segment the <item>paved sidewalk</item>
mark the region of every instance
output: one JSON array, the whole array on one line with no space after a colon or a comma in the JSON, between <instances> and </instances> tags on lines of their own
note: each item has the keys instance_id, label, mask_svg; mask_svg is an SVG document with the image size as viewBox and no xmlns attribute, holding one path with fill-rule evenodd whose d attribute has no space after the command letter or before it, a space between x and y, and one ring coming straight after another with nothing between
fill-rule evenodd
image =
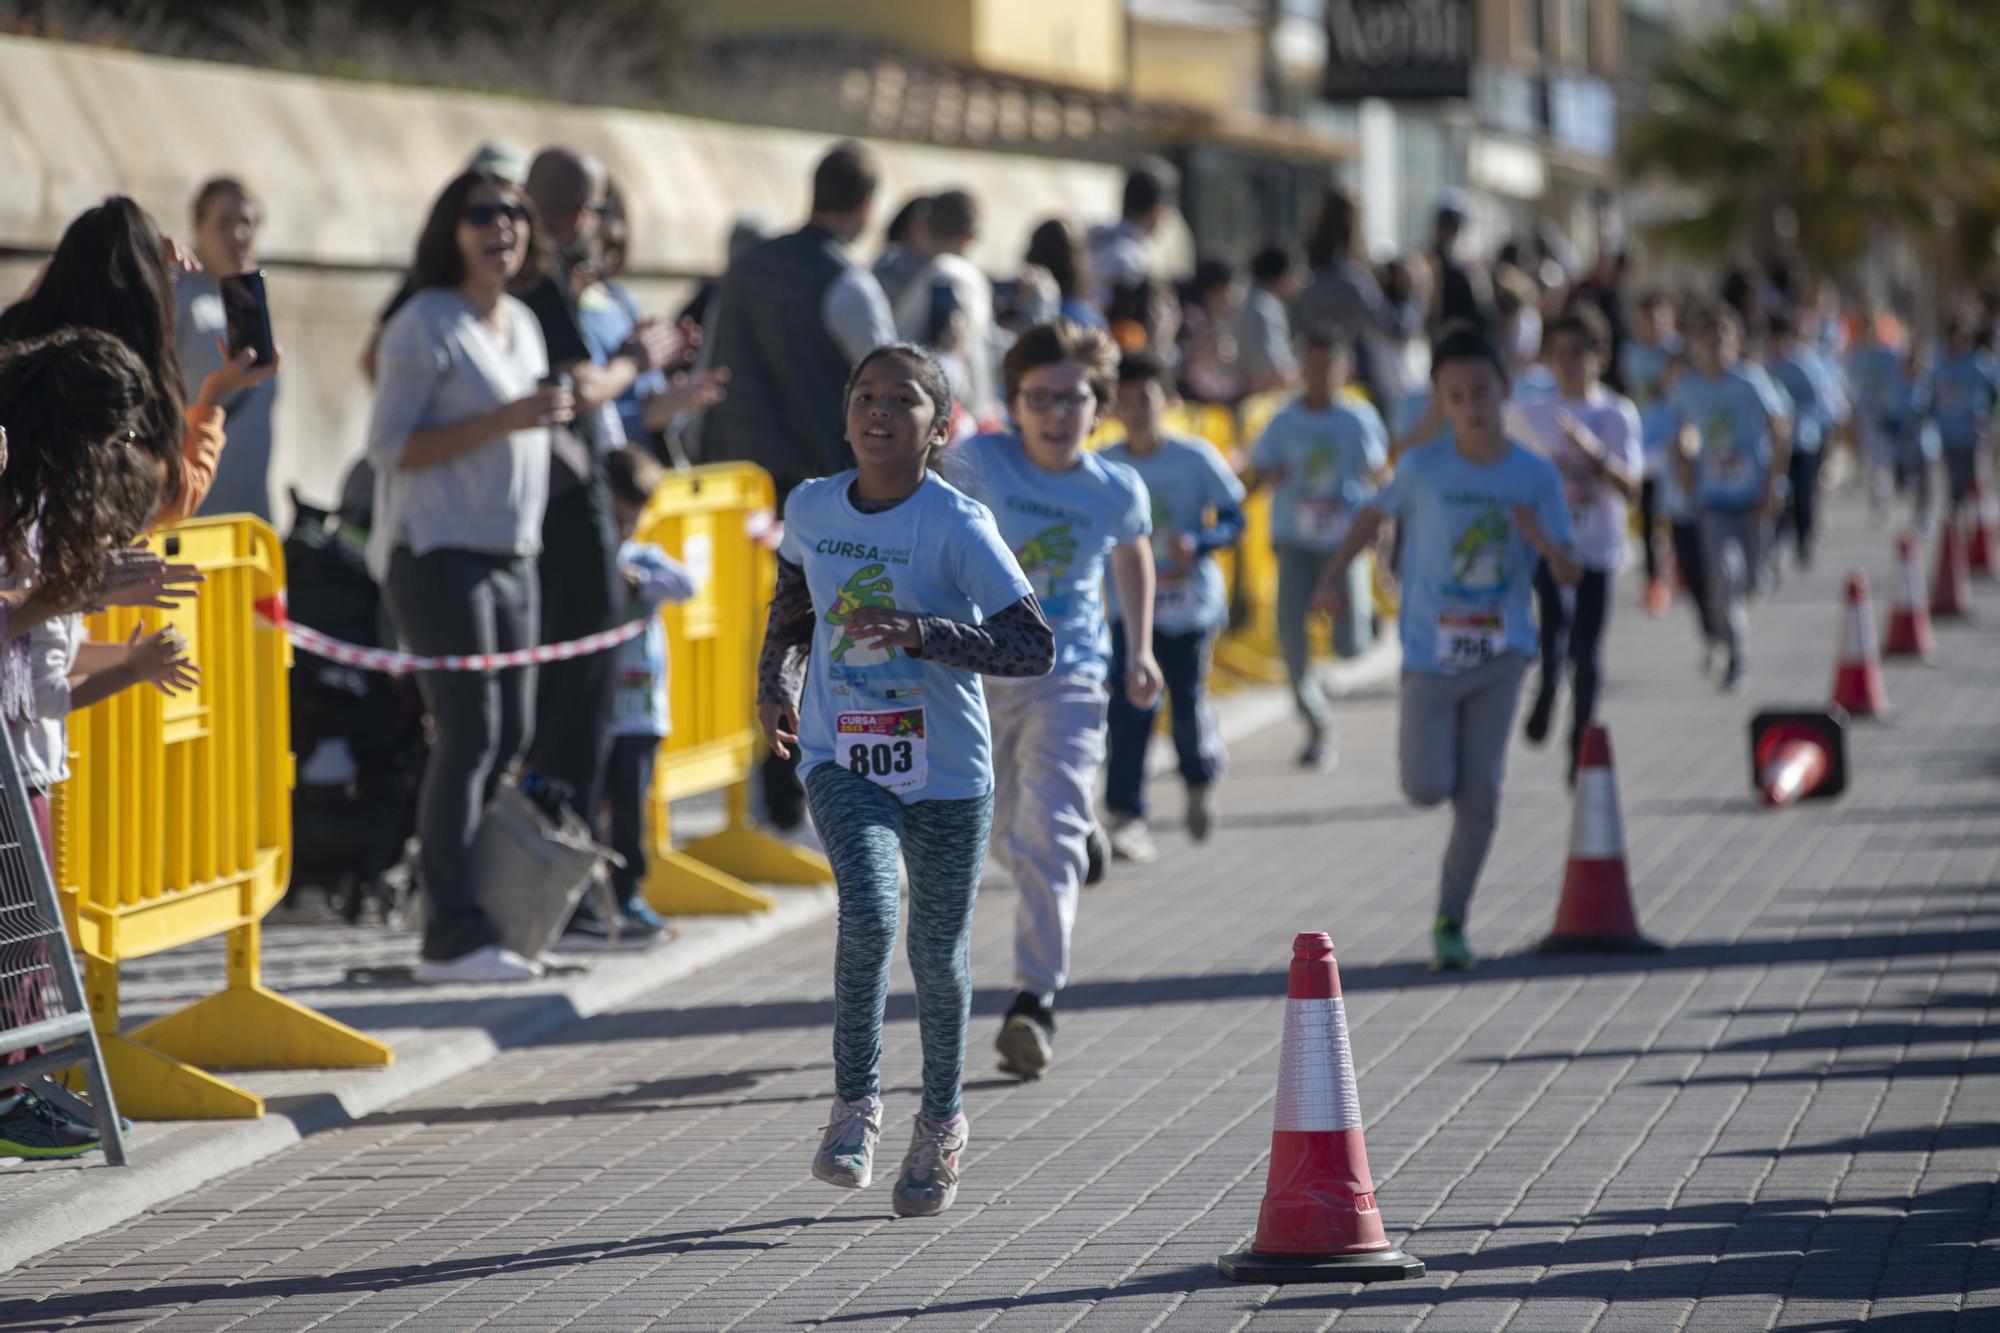
<instances>
[{"instance_id":1,"label":"paved sidewalk","mask_svg":"<svg viewBox=\"0 0 2000 1333\"><path fill-rule=\"evenodd\" d=\"M1749 795L1743 722L1758 705L1824 697L1838 617L1837 576L1857 563L1887 592L1889 544L1836 504L1837 549L1756 612L1757 670L1747 695L1726 699L1696 679L1688 614L1647 622L1622 587L1603 713L1614 730L1634 880L1647 929L1674 947L1659 958L1543 959L1522 953L1548 928L1566 845L1569 807L1555 754L1517 750L1498 844L1474 910L1473 939L1490 960L1470 977L1433 977L1422 966L1444 815L1409 810L1394 787L1392 702L1348 702L1341 769L1308 779L1288 766L1296 738L1282 724L1238 746L1219 835L1203 848L1163 834L1167 860L1086 897L1054 1074L1024 1087L990 1074L990 1038L1008 994L1011 893L991 890L976 920L970 1152L958 1208L935 1221L892 1220L883 1184L860 1196L837 1195L805 1174L829 1089L830 927L818 924L541 1041L0 1277L0 1329L908 1328L919 1329L1846 1329L1866 1319L1900 1330L1999 1328L2000 1031L1989 1022L2000 965L1999 595L1981 587L1982 627L1943 629L1939 666L1890 669L1891 724L1855 728L1855 786L1842 803L1763 813ZM1289 939L1300 929L1330 929L1340 951L1378 1193L1391 1234L1431 1267L1424 1280L1368 1289L1235 1287L1212 1267L1253 1228L1268 1145ZM885 1041L886 1157L897 1157L917 1097L914 1006L900 966Z\"/></svg>"}]
</instances>

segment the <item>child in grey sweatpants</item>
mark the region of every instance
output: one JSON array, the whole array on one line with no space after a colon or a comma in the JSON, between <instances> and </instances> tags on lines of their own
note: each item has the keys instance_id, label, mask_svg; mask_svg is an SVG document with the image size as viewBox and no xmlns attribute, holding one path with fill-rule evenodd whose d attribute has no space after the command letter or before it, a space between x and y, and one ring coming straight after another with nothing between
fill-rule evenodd
<instances>
[{"instance_id":1,"label":"child in grey sweatpants","mask_svg":"<svg viewBox=\"0 0 2000 1333\"><path fill-rule=\"evenodd\" d=\"M1571 548L1572 524L1557 472L1547 459L1508 439L1501 419L1509 388L1504 361L1489 337L1474 328L1448 330L1433 350L1433 387L1453 434L1405 453L1388 485L1362 506L1323 576L1315 604L1335 616L1348 610L1347 570L1389 516L1402 523L1399 630L1403 651L1399 756L1403 789L1412 801L1425 807L1451 801L1454 819L1441 873L1438 912L1433 929L1433 968L1465 969L1474 961L1463 931L1469 903L1495 831L1507 743L1527 663L1539 650L1531 594L1538 561L1563 585L1575 585L1582 571Z\"/></svg>"}]
</instances>

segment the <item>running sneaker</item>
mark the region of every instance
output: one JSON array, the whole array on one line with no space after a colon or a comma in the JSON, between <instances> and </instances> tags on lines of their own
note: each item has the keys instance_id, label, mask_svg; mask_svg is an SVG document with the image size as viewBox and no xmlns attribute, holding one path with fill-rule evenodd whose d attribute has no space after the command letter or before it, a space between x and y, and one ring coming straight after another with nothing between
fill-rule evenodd
<instances>
[{"instance_id":1,"label":"running sneaker","mask_svg":"<svg viewBox=\"0 0 2000 1333\"><path fill-rule=\"evenodd\" d=\"M818 1180L845 1189L864 1189L871 1183L873 1153L881 1131L882 1103L878 1096L866 1096L849 1101L835 1097L830 1118L813 1162L812 1175Z\"/></svg>"},{"instance_id":2,"label":"running sneaker","mask_svg":"<svg viewBox=\"0 0 2000 1333\"><path fill-rule=\"evenodd\" d=\"M1727 666L1720 684L1720 689L1723 693L1732 694L1740 692L1744 687L1748 669L1739 661L1733 660Z\"/></svg>"},{"instance_id":3,"label":"running sneaker","mask_svg":"<svg viewBox=\"0 0 2000 1333\"><path fill-rule=\"evenodd\" d=\"M0 1156L40 1159L61 1159L77 1157L100 1147L99 1136L93 1127L80 1124L49 1102L30 1092L24 1091L0 1102Z\"/></svg>"},{"instance_id":4,"label":"running sneaker","mask_svg":"<svg viewBox=\"0 0 2000 1333\"><path fill-rule=\"evenodd\" d=\"M1197 843L1206 841L1213 831L1215 820L1212 783L1201 783L1188 785L1185 825L1190 837Z\"/></svg>"},{"instance_id":5,"label":"running sneaker","mask_svg":"<svg viewBox=\"0 0 2000 1333\"><path fill-rule=\"evenodd\" d=\"M1149 864L1156 861L1158 854L1145 818L1123 814L1112 819L1108 833L1109 847L1114 858L1140 864Z\"/></svg>"},{"instance_id":6,"label":"running sneaker","mask_svg":"<svg viewBox=\"0 0 2000 1333\"><path fill-rule=\"evenodd\" d=\"M1530 744L1539 745L1545 742L1548 735L1557 695L1552 687L1539 690L1524 727L1525 738Z\"/></svg>"},{"instance_id":7,"label":"running sneaker","mask_svg":"<svg viewBox=\"0 0 2000 1333\"><path fill-rule=\"evenodd\" d=\"M1433 958L1430 965L1431 971L1469 971L1475 964L1476 960L1467 943L1462 923L1440 916L1433 927Z\"/></svg>"},{"instance_id":8,"label":"running sneaker","mask_svg":"<svg viewBox=\"0 0 2000 1333\"><path fill-rule=\"evenodd\" d=\"M1039 1079L1053 1061L1052 1040L1056 1026L1052 1010L1031 993L1021 991L1006 1015L995 1045L1001 1057L998 1068L1024 1080Z\"/></svg>"},{"instance_id":9,"label":"running sneaker","mask_svg":"<svg viewBox=\"0 0 2000 1333\"><path fill-rule=\"evenodd\" d=\"M1316 730L1309 733L1309 739L1296 760L1299 768L1324 772L1333 770L1337 766L1339 750L1337 737L1324 731Z\"/></svg>"},{"instance_id":10,"label":"running sneaker","mask_svg":"<svg viewBox=\"0 0 2000 1333\"><path fill-rule=\"evenodd\" d=\"M1647 583L1645 595L1645 613L1651 618L1659 618L1665 616L1671 608L1672 596L1670 586L1663 579L1654 579Z\"/></svg>"},{"instance_id":11,"label":"running sneaker","mask_svg":"<svg viewBox=\"0 0 2000 1333\"><path fill-rule=\"evenodd\" d=\"M1086 886L1094 886L1102 882L1105 877L1111 857L1111 851L1105 834L1101 827L1094 823L1087 838L1087 862L1084 882Z\"/></svg>"},{"instance_id":12,"label":"running sneaker","mask_svg":"<svg viewBox=\"0 0 2000 1333\"><path fill-rule=\"evenodd\" d=\"M893 1212L902 1217L933 1216L946 1210L954 1203L959 1181L959 1157L969 1141L969 1124L963 1113L946 1122L938 1122L918 1114L913 1135L892 1199Z\"/></svg>"},{"instance_id":13,"label":"running sneaker","mask_svg":"<svg viewBox=\"0 0 2000 1333\"><path fill-rule=\"evenodd\" d=\"M648 944L660 937L667 930L668 922L640 899L617 908L618 941L623 945ZM578 906L565 933L596 941L608 941L611 930L588 895Z\"/></svg>"}]
</instances>

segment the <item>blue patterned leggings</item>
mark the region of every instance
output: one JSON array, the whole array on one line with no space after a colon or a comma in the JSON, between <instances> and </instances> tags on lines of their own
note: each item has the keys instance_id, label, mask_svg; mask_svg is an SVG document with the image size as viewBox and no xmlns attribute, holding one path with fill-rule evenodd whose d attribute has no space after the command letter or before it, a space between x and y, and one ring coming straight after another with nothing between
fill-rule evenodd
<instances>
[{"instance_id":1,"label":"blue patterned leggings","mask_svg":"<svg viewBox=\"0 0 2000 1333\"><path fill-rule=\"evenodd\" d=\"M835 875L838 895L838 938L835 967L834 1061L837 1093L844 1101L878 1094L882 1036L890 969L900 912L899 851L909 870L910 924L905 948L915 983L923 1062L923 1114L940 1122L958 1116L970 1002L969 931L991 823L992 797L903 803L897 796L837 764L821 764L804 781L814 821Z\"/></svg>"}]
</instances>

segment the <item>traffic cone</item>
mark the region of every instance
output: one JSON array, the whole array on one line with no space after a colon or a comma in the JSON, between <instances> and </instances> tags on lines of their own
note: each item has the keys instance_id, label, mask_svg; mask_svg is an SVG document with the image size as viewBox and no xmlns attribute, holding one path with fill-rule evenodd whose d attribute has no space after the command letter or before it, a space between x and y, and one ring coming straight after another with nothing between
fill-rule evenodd
<instances>
[{"instance_id":1,"label":"traffic cone","mask_svg":"<svg viewBox=\"0 0 2000 1333\"><path fill-rule=\"evenodd\" d=\"M1588 727L1581 743L1569 857L1554 927L1538 948L1541 953L1607 952L1638 953L1659 952L1663 946L1641 935L1629 885L1619 800L1608 733L1601 724Z\"/></svg>"},{"instance_id":2,"label":"traffic cone","mask_svg":"<svg viewBox=\"0 0 2000 1333\"><path fill-rule=\"evenodd\" d=\"M1915 535L1907 532L1897 539L1898 573L1895 597L1882 651L1884 657L1913 657L1928 659L1934 654L1935 645L1928 607L1925 600Z\"/></svg>"},{"instance_id":3,"label":"traffic cone","mask_svg":"<svg viewBox=\"0 0 2000 1333\"><path fill-rule=\"evenodd\" d=\"M1392 1247L1384 1231L1367 1162L1357 1088L1336 960L1329 934L1312 932L1296 935L1290 971L1270 1167L1255 1240L1250 1248L1221 1256L1217 1265L1224 1278L1248 1283L1367 1282L1423 1277L1424 1263Z\"/></svg>"},{"instance_id":4,"label":"traffic cone","mask_svg":"<svg viewBox=\"0 0 2000 1333\"><path fill-rule=\"evenodd\" d=\"M1802 799L1826 799L1843 793L1847 782L1846 717L1840 710L1793 709L1764 711L1751 722L1751 780L1767 807L1783 807Z\"/></svg>"},{"instance_id":5,"label":"traffic cone","mask_svg":"<svg viewBox=\"0 0 2000 1333\"><path fill-rule=\"evenodd\" d=\"M1875 717L1887 712L1888 704L1880 660L1880 655L1865 576L1857 570L1847 578L1845 614L1830 702L1854 717Z\"/></svg>"},{"instance_id":6,"label":"traffic cone","mask_svg":"<svg viewBox=\"0 0 2000 1333\"><path fill-rule=\"evenodd\" d=\"M1972 527L1968 548L1968 566L1970 572L1990 579L2000 575L2000 530L2000 499L1996 499L1981 479L1974 477L1969 502L1972 519Z\"/></svg>"},{"instance_id":7,"label":"traffic cone","mask_svg":"<svg viewBox=\"0 0 2000 1333\"><path fill-rule=\"evenodd\" d=\"M1930 611L1933 618L1956 620L1969 618L1971 602L1967 554L1956 516L1947 510L1940 521L1940 535L1931 595Z\"/></svg>"}]
</instances>

